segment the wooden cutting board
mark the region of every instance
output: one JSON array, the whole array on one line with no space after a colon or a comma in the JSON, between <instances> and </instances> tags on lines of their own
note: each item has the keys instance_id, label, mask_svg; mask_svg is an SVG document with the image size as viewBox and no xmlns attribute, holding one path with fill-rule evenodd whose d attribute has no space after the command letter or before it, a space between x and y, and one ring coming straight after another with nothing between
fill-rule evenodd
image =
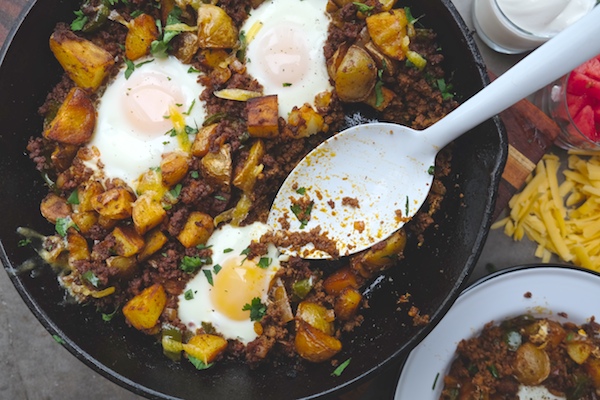
<instances>
[{"instance_id":1,"label":"wooden cutting board","mask_svg":"<svg viewBox=\"0 0 600 400\"><path fill-rule=\"evenodd\" d=\"M496 204L493 216L494 221L507 206L511 197L522 188L529 174L534 170L537 163L550 148L560 132L560 127L542 111L525 98L500 114L507 131L509 145L507 162L501 180ZM495 79L494 74L490 72L490 78Z\"/></svg>"}]
</instances>

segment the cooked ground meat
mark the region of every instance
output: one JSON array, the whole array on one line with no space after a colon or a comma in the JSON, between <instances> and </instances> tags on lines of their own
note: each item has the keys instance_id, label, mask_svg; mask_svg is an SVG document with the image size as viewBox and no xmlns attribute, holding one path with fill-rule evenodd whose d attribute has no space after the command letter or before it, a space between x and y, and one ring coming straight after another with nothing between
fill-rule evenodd
<instances>
[{"instance_id":1,"label":"cooked ground meat","mask_svg":"<svg viewBox=\"0 0 600 400\"><path fill-rule=\"evenodd\" d=\"M163 289L167 300L154 326L139 329L148 334L158 334L162 326L181 330L183 342L199 334L220 335L208 322L189 331L177 313L178 297L203 265L212 265L212 250L204 247L216 224L248 225L256 221L265 221L278 188L300 159L324 140L347 126L345 116L355 114L356 102L344 103L341 92L333 91L318 98L312 111L317 115L311 123L307 114L300 114L300 123L275 115L277 134L249 134L247 121L249 105L245 102L217 97L214 92L226 89L240 89L262 93L262 85L246 72L243 55L244 47L232 49L192 49L190 66L201 72L197 81L205 87L199 98L208 112L205 125L211 128L206 147L186 152L185 167L175 183L165 183L166 169L153 168L145 174L136 192L119 178L107 179L88 165L95 151L83 143L77 145L60 143L42 136L30 139L27 150L37 169L47 176L52 191L62 198L70 214L61 219L66 225L67 241L57 237L55 253L68 253L63 283L77 299L95 304L100 309L111 312L143 294L145 289L157 285ZM438 157L434 182L426 211L416 215L404 230L366 252L336 261L341 268L323 268L321 264L293 257L283 260L270 289L268 306L255 326L258 337L246 345L233 339L216 358L229 357L243 360L252 366L282 357L310 357L297 348L294 337L306 329L319 329L330 341L344 340L363 320L360 310L368 305L359 290L370 278L401 262L408 230L420 241L423 232L434 223L436 211L446 191L441 180L450 172L451 150L446 150ZM394 96L379 113L369 108L369 115L421 129L432 124L456 106L449 93L441 93L439 81L447 78L441 66L443 55L439 53L434 31L418 28L410 40L410 48L428 61L422 70L400 57L378 53L384 60L371 94L378 98L382 85ZM166 15L149 0L114 3L110 18L94 28L87 25L75 33L66 22L56 25L54 34L57 39L89 41L110 53L115 62L107 72L106 82L110 82L125 63L134 70L136 65L125 59L128 29L119 19L129 21L141 11L167 24ZM328 40L323 50L328 62L352 43L362 47L369 39L364 17L355 3L349 3L337 10L332 6ZM270 232L249 246L246 258L258 258L266 254L269 244L293 250L310 243L337 259L339 255L335 243L318 227L302 233ZM47 124L52 121L74 83L66 72L39 109ZM237 30L259 0L221 0L216 4L228 14ZM309 221L312 201L308 196L299 194L284 225ZM174 9L170 15L184 24L196 25L196 11L190 6L184 10ZM90 0L80 10L91 22L106 3L100 0ZM169 51L176 55L188 47L182 33L169 42ZM428 318L414 305L409 312L416 324L427 324ZM295 314L302 304L309 304L314 315L304 319ZM91 102L97 104L106 85L95 91L87 91ZM341 200L342 206L359 207L359 199L347 197ZM109 207L100 201L109 189L115 196ZM367 1L373 15L381 11L381 2ZM185 128L193 131L199 137L202 126ZM357 222L356 230L364 229L364 223ZM148 201L146 209L138 208L143 201ZM335 208L335 200L329 199L329 207ZM318 128L310 131L315 120Z\"/></svg>"}]
</instances>

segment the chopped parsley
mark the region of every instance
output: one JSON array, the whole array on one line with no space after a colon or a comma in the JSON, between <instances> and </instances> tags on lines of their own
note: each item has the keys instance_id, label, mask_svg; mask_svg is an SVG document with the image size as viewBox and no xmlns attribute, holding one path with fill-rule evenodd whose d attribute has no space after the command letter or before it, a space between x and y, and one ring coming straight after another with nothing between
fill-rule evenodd
<instances>
[{"instance_id":1,"label":"chopped parsley","mask_svg":"<svg viewBox=\"0 0 600 400\"><path fill-rule=\"evenodd\" d=\"M407 195L406 199L405 208L406 215L408 218L409 214L409 198Z\"/></svg>"},{"instance_id":2,"label":"chopped parsley","mask_svg":"<svg viewBox=\"0 0 600 400\"><path fill-rule=\"evenodd\" d=\"M82 274L82 279L83 279L95 287L98 287L100 282L99 278L95 275L93 271L89 270Z\"/></svg>"},{"instance_id":3,"label":"chopped parsley","mask_svg":"<svg viewBox=\"0 0 600 400\"><path fill-rule=\"evenodd\" d=\"M124 73L125 78L128 79L134 71L137 67L138 68L143 65L146 64L150 63L154 61L154 59L147 60L134 65L133 61L129 60L130 59L125 59L126 69Z\"/></svg>"},{"instance_id":4,"label":"chopped parsley","mask_svg":"<svg viewBox=\"0 0 600 400\"><path fill-rule=\"evenodd\" d=\"M412 15L412 13L410 7L404 7L404 9L405 15L409 24L412 24L418 20Z\"/></svg>"},{"instance_id":5,"label":"chopped parsley","mask_svg":"<svg viewBox=\"0 0 600 400\"><path fill-rule=\"evenodd\" d=\"M220 195L216 195L215 194L214 199L221 201L226 201L226 198L224 196Z\"/></svg>"},{"instance_id":6,"label":"chopped parsley","mask_svg":"<svg viewBox=\"0 0 600 400\"><path fill-rule=\"evenodd\" d=\"M227 248L223 250L223 253L229 253L233 251L235 249L229 248Z\"/></svg>"},{"instance_id":7,"label":"chopped parsley","mask_svg":"<svg viewBox=\"0 0 600 400\"><path fill-rule=\"evenodd\" d=\"M314 202L311 201L306 207L307 208L302 208L300 205L296 204L292 204L290 208L291 210L299 221L300 221L301 225L300 224L300 229L303 229L308 223L309 218L311 213Z\"/></svg>"},{"instance_id":8,"label":"chopped parsley","mask_svg":"<svg viewBox=\"0 0 600 400\"><path fill-rule=\"evenodd\" d=\"M102 313L102 317L103 321L108 322L110 322L116 314L118 310L118 308L111 313Z\"/></svg>"},{"instance_id":9,"label":"chopped parsley","mask_svg":"<svg viewBox=\"0 0 600 400\"><path fill-rule=\"evenodd\" d=\"M283 85L283 87L291 87L292 85L292 83L285 82L281 85Z\"/></svg>"},{"instance_id":10,"label":"chopped parsley","mask_svg":"<svg viewBox=\"0 0 600 400\"><path fill-rule=\"evenodd\" d=\"M59 217L56 221L55 229L57 233L61 236L65 237L69 228L73 227L78 230L78 226L74 223L70 217L63 218Z\"/></svg>"},{"instance_id":11,"label":"chopped parsley","mask_svg":"<svg viewBox=\"0 0 600 400\"><path fill-rule=\"evenodd\" d=\"M454 95L453 90L453 85L451 84L447 84L443 78L435 80L435 87L437 87L440 91L442 95L443 100L453 99Z\"/></svg>"},{"instance_id":12,"label":"chopped parsley","mask_svg":"<svg viewBox=\"0 0 600 400\"><path fill-rule=\"evenodd\" d=\"M24 247L32 243L31 239L27 238L28 239L23 239L19 240L18 245L18 247Z\"/></svg>"},{"instance_id":13,"label":"chopped parsley","mask_svg":"<svg viewBox=\"0 0 600 400\"><path fill-rule=\"evenodd\" d=\"M143 14L144 13L140 10L134 10L130 15L131 18L134 19L139 16Z\"/></svg>"},{"instance_id":14,"label":"chopped parsley","mask_svg":"<svg viewBox=\"0 0 600 400\"><path fill-rule=\"evenodd\" d=\"M188 256L184 256L180 264L180 269L189 274L193 273L199 268L207 263L211 262L210 258L203 258L196 256L192 257Z\"/></svg>"},{"instance_id":15,"label":"chopped parsley","mask_svg":"<svg viewBox=\"0 0 600 400\"><path fill-rule=\"evenodd\" d=\"M184 299L186 300L190 300L194 298L194 293L192 289L188 289L184 294Z\"/></svg>"},{"instance_id":16,"label":"chopped parsley","mask_svg":"<svg viewBox=\"0 0 600 400\"><path fill-rule=\"evenodd\" d=\"M435 166L433 165L429 167L428 170L428 174L430 175L434 175L435 170Z\"/></svg>"},{"instance_id":17,"label":"chopped parsley","mask_svg":"<svg viewBox=\"0 0 600 400\"><path fill-rule=\"evenodd\" d=\"M219 264L215 264L213 267L214 274L218 274L222 268Z\"/></svg>"},{"instance_id":18,"label":"chopped parsley","mask_svg":"<svg viewBox=\"0 0 600 400\"><path fill-rule=\"evenodd\" d=\"M250 321L260 321L266 312L266 305L264 305L259 297L256 297L252 299L251 305L247 303L243 306L242 311L250 311Z\"/></svg>"},{"instance_id":19,"label":"chopped parsley","mask_svg":"<svg viewBox=\"0 0 600 400\"><path fill-rule=\"evenodd\" d=\"M175 37L181 33L181 30L175 29L170 30L166 28L170 25L177 25L181 24L180 18L182 11L179 7L175 6L172 11L168 14L165 29L162 29L162 25L160 20L155 21L161 35L158 40L154 40L151 44L151 53L158 58L166 58L168 54L167 53L170 49L170 41Z\"/></svg>"},{"instance_id":20,"label":"chopped parsley","mask_svg":"<svg viewBox=\"0 0 600 400\"><path fill-rule=\"evenodd\" d=\"M297 189L296 192L297 193L301 195L304 195L306 193L306 189L305 187L301 187Z\"/></svg>"},{"instance_id":21,"label":"chopped parsley","mask_svg":"<svg viewBox=\"0 0 600 400\"><path fill-rule=\"evenodd\" d=\"M182 114L187 115L189 116L191 112L191 111L194 106L196 102L196 100L194 99L191 104L187 111ZM186 129L187 131L187 126ZM197 130L196 131L197 133Z\"/></svg>"},{"instance_id":22,"label":"chopped parsley","mask_svg":"<svg viewBox=\"0 0 600 400\"><path fill-rule=\"evenodd\" d=\"M353 4L357 7L358 11L364 14L370 15L374 8L374 6L369 6L365 4L358 2L353 2Z\"/></svg>"},{"instance_id":23,"label":"chopped parsley","mask_svg":"<svg viewBox=\"0 0 600 400\"><path fill-rule=\"evenodd\" d=\"M198 73L201 71L197 69L192 66L190 66L187 72L190 73Z\"/></svg>"},{"instance_id":24,"label":"chopped parsley","mask_svg":"<svg viewBox=\"0 0 600 400\"><path fill-rule=\"evenodd\" d=\"M65 344L65 342L60 336L56 335L52 335L53 339L58 343L61 344Z\"/></svg>"},{"instance_id":25,"label":"chopped parsley","mask_svg":"<svg viewBox=\"0 0 600 400\"><path fill-rule=\"evenodd\" d=\"M261 257L257 265L261 268L264 269L268 268L271 264L272 262L272 258L268 257Z\"/></svg>"},{"instance_id":26,"label":"chopped parsley","mask_svg":"<svg viewBox=\"0 0 600 400\"><path fill-rule=\"evenodd\" d=\"M70 26L73 31L81 31L87 22L89 17L85 15L82 10L76 10L78 11L74 11L75 16L76 16L75 20L73 20Z\"/></svg>"},{"instance_id":27,"label":"chopped parsley","mask_svg":"<svg viewBox=\"0 0 600 400\"><path fill-rule=\"evenodd\" d=\"M178 183L173 189L172 188L169 192L173 198L178 198L180 195L182 188L182 184Z\"/></svg>"},{"instance_id":28,"label":"chopped parsley","mask_svg":"<svg viewBox=\"0 0 600 400\"><path fill-rule=\"evenodd\" d=\"M204 370L209 368L214 364L212 363L206 364L201 360L195 357L188 355L188 360L199 370Z\"/></svg>"},{"instance_id":29,"label":"chopped parsley","mask_svg":"<svg viewBox=\"0 0 600 400\"><path fill-rule=\"evenodd\" d=\"M192 171L190 175L193 179L198 179L199 177L199 172L197 171Z\"/></svg>"},{"instance_id":30,"label":"chopped parsley","mask_svg":"<svg viewBox=\"0 0 600 400\"><path fill-rule=\"evenodd\" d=\"M382 77L383 73L383 69L379 69L377 73L377 80L374 89L376 98L375 107L379 107L383 104L384 98L382 87L383 87L383 82Z\"/></svg>"},{"instance_id":31,"label":"chopped parsley","mask_svg":"<svg viewBox=\"0 0 600 400\"><path fill-rule=\"evenodd\" d=\"M331 375L334 376L340 376L346 368L347 368L351 361L351 358L349 358L341 364L333 371Z\"/></svg>"}]
</instances>

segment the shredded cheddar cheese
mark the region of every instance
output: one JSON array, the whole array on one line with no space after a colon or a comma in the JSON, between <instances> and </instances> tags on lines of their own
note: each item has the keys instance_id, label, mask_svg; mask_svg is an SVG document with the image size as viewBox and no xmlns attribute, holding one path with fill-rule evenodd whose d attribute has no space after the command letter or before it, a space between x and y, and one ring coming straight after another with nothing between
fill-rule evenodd
<instances>
[{"instance_id":1,"label":"shredded cheddar cheese","mask_svg":"<svg viewBox=\"0 0 600 400\"><path fill-rule=\"evenodd\" d=\"M600 157L597 153L582 151L570 151L567 166L563 172L564 181L560 183L558 177L561 165L558 157L554 155L545 155L537 165L522 191L513 196L509 202L510 214L492 225L492 229L504 228L505 234L519 241L525 236L539 244L534 255L544 262L549 262L552 254L556 254L564 261L596 271L600 271Z\"/></svg>"}]
</instances>

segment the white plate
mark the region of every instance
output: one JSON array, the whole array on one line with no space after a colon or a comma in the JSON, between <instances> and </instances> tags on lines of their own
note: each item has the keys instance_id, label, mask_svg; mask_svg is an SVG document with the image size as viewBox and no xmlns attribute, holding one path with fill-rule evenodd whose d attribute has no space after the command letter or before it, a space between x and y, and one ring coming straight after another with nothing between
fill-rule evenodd
<instances>
[{"instance_id":1,"label":"white plate","mask_svg":"<svg viewBox=\"0 0 600 400\"><path fill-rule=\"evenodd\" d=\"M395 400L438 400L443 386L443 378L453 360L456 347L460 340L471 337L479 333L483 326L490 321L500 322L505 319L527 313L537 316L549 316L558 321L564 322L568 320L577 323L583 323L593 316L600 317L600 275L591 272L573 268L556 266L527 266L500 272L483 280L464 291L437 326L433 330L410 354L404 366L396 389ZM566 313L568 318L561 317L558 313Z\"/></svg>"}]
</instances>

